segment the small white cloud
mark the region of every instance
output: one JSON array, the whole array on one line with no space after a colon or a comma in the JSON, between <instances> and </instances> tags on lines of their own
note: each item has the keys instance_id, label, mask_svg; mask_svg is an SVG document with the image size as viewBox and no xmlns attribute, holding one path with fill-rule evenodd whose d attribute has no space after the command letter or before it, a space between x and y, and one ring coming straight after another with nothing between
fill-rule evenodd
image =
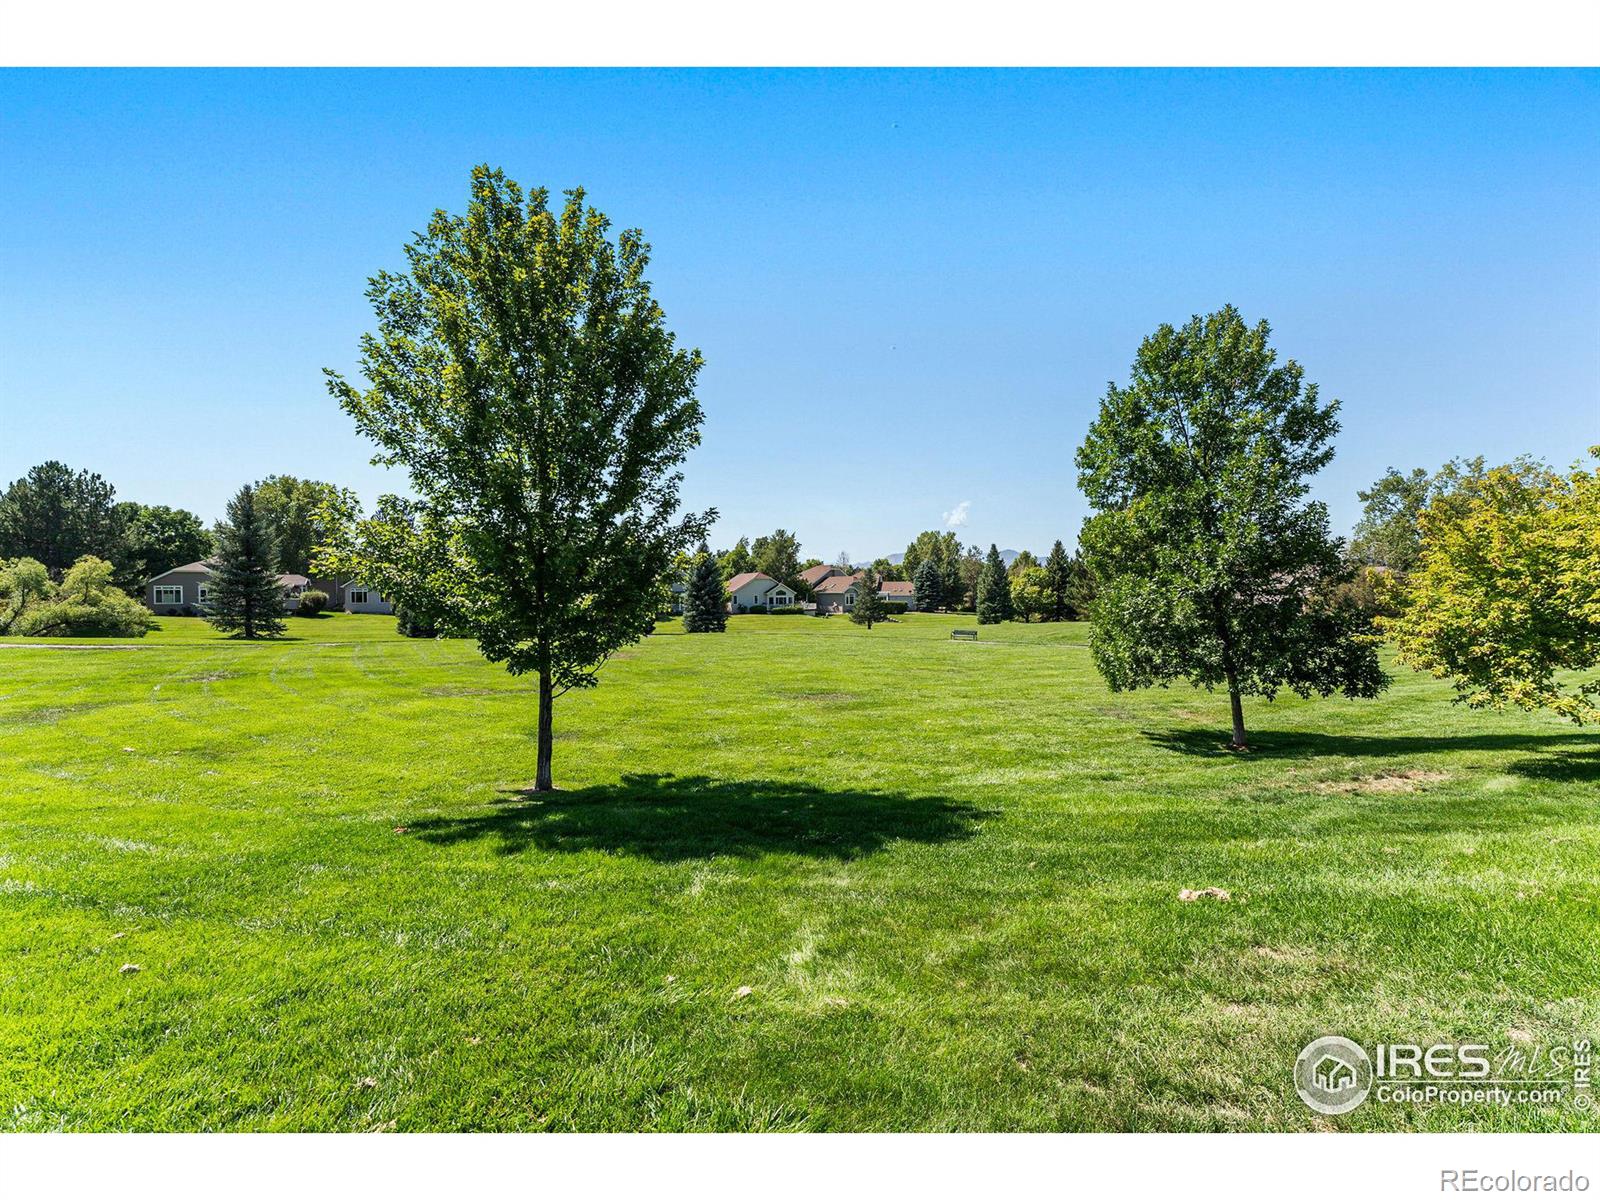
<instances>
[{"instance_id":1,"label":"small white cloud","mask_svg":"<svg viewBox=\"0 0 1600 1200\"><path fill-rule=\"evenodd\" d=\"M944 513L943 517L946 527L952 529L964 526L968 523L970 505L970 501L964 500L956 505L954 509Z\"/></svg>"}]
</instances>

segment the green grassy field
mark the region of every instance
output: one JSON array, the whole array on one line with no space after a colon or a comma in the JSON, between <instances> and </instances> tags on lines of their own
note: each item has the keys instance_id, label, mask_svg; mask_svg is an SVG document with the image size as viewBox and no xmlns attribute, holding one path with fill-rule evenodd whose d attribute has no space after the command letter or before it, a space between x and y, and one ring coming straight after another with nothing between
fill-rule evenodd
<instances>
[{"instance_id":1,"label":"green grassy field","mask_svg":"<svg viewBox=\"0 0 1600 1200\"><path fill-rule=\"evenodd\" d=\"M1560 1106L1365 1105L1344 1118L1317 1117L1296 1098L1289 1073L1301 1045L1324 1032L1372 1041L1474 1040L1531 1047L1600 1032L1600 734L1536 716L1473 713L1451 705L1447 686L1402 671L1381 700L1248 703L1257 752L1225 754L1226 699L1187 689L1112 696L1093 671L1082 626L1008 626L953 644L954 617L915 616L866 632L841 619L738 618L727 636L685 636L671 625L615 658L596 691L568 696L557 711L556 796L530 798L534 709L528 685L481 661L470 643L400 640L387 617L291 621L292 639L266 645L223 641L199 621L172 619L140 642L0 646L0 1127L11 1129L1594 1129L1594 1114ZM1233 900L1179 903L1180 888L1225 887Z\"/></svg>"}]
</instances>

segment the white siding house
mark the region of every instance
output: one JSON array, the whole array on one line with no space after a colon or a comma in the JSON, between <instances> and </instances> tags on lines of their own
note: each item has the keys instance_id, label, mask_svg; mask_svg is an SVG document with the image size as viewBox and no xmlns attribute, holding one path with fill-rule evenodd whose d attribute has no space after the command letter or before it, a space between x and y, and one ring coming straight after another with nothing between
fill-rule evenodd
<instances>
[{"instance_id":1,"label":"white siding house","mask_svg":"<svg viewBox=\"0 0 1600 1200\"><path fill-rule=\"evenodd\" d=\"M796 601L795 592L786 585L762 573L756 572L745 572L728 579L726 587L729 598L729 610L735 612L758 610L792 606Z\"/></svg>"}]
</instances>

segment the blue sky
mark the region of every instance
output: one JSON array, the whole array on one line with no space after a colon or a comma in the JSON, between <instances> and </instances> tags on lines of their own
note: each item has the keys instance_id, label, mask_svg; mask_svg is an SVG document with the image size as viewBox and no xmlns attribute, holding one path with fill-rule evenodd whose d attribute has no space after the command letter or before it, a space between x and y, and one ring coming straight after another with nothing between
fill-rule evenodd
<instances>
[{"instance_id":1,"label":"blue sky","mask_svg":"<svg viewBox=\"0 0 1600 1200\"><path fill-rule=\"evenodd\" d=\"M373 498L404 483L367 464L371 452L323 390L322 366L353 372L368 274L402 264L401 247L435 207L462 208L470 165L487 160L528 185L582 186L619 226L641 226L655 249L652 279L680 341L703 350L704 443L687 465L686 502L721 509L715 542L786 526L819 558L892 552L966 503L963 540L1039 550L1074 537L1085 513L1071 459L1108 379L1124 380L1138 340L1158 325L1231 303L1274 324L1276 345L1343 404L1338 456L1316 485L1342 532L1357 516L1355 492L1389 466L1434 465L1454 455L1532 453L1566 464L1600 438L1600 72L959 71L0 72L0 485L51 456L102 472L124 498L185 506L213 519L237 485L276 471L329 479Z\"/></svg>"}]
</instances>

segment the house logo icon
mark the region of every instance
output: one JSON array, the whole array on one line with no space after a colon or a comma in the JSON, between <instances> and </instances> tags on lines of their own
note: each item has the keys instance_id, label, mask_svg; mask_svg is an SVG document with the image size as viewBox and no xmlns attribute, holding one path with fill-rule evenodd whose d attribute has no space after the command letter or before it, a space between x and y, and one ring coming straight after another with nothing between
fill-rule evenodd
<instances>
[{"instance_id":1,"label":"house logo icon","mask_svg":"<svg viewBox=\"0 0 1600 1200\"><path fill-rule=\"evenodd\" d=\"M1315 1039L1301 1051L1295 1063L1294 1074L1296 1089L1302 1100L1313 1110L1326 1115L1340 1115L1356 1108L1366 1099L1372 1085L1373 1075L1371 1061L1363 1048L1347 1038L1331 1036Z\"/></svg>"}]
</instances>

